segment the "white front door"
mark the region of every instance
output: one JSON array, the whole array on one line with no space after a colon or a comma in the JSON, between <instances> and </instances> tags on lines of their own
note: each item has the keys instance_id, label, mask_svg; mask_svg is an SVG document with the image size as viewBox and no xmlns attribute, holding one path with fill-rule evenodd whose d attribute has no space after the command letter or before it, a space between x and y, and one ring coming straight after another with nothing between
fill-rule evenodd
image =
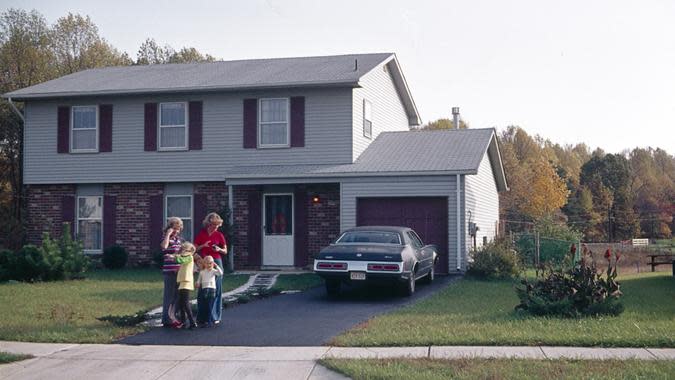
<instances>
[{"instance_id":1,"label":"white front door","mask_svg":"<svg viewBox=\"0 0 675 380\"><path fill-rule=\"evenodd\" d=\"M269 266L294 266L293 214L293 194L265 194L263 200L263 244L262 265Z\"/></svg>"}]
</instances>

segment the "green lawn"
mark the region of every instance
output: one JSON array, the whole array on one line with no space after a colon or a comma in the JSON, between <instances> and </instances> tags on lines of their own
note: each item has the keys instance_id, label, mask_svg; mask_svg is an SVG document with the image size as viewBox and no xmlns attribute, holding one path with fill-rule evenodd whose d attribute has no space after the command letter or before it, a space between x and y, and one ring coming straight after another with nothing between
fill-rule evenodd
<instances>
[{"instance_id":1,"label":"green lawn","mask_svg":"<svg viewBox=\"0 0 675 380\"><path fill-rule=\"evenodd\" d=\"M304 273L300 274L283 274L279 275L273 288L280 291L293 290L299 290L301 291L323 285L323 280L317 275L313 273Z\"/></svg>"},{"instance_id":2,"label":"green lawn","mask_svg":"<svg viewBox=\"0 0 675 380\"><path fill-rule=\"evenodd\" d=\"M377 317L335 338L333 343L342 346L408 346L431 345L551 345L574 346L657 347L675 347L675 278L662 272L621 277L625 312L617 317L598 317L578 319L570 319L529 316L513 310L518 301L511 282L489 282L465 278L429 298L397 311Z\"/></svg>"},{"instance_id":3,"label":"green lawn","mask_svg":"<svg viewBox=\"0 0 675 380\"><path fill-rule=\"evenodd\" d=\"M344 374L356 380L365 379L405 379L409 380L426 379L570 379L578 380L585 379L672 379L675 374L675 361L610 360L606 361L588 360L534 360L512 359L462 359L458 360L400 359L379 360L369 359L356 360L352 359L324 359L319 363L331 369Z\"/></svg>"},{"instance_id":4,"label":"green lawn","mask_svg":"<svg viewBox=\"0 0 675 380\"><path fill-rule=\"evenodd\" d=\"M5 352L0 351L0 364L4 364L28 359L33 357L32 355L20 354L16 354Z\"/></svg>"},{"instance_id":5,"label":"green lawn","mask_svg":"<svg viewBox=\"0 0 675 380\"><path fill-rule=\"evenodd\" d=\"M94 271L86 274L87 278L83 280L37 283L0 283L0 299L4 300L0 313L0 340L40 342L109 343L121 337L142 331L144 327L118 327L106 322L99 321L95 318L107 315L126 315L158 306L162 303L163 280L161 272L157 269L131 269L119 271ZM225 275L223 287L224 291L233 289L247 282L248 275Z\"/></svg>"}]
</instances>

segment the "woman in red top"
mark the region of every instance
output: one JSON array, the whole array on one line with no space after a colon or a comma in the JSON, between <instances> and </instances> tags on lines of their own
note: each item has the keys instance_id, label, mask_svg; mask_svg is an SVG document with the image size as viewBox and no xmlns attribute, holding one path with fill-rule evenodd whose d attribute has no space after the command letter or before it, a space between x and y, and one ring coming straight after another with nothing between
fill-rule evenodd
<instances>
[{"instance_id":1,"label":"woman in red top","mask_svg":"<svg viewBox=\"0 0 675 380\"><path fill-rule=\"evenodd\" d=\"M201 257L209 256L213 257L215 263L223 270L223 256L227 255L227 243L223 234L217 229L222 226L223 220L217 213L213 212L207 215L203 222L204 228L202 228L195 238L194 241L197 251ZM212 319L216 324L220 323L222 312L222 276L216 276L216 298L213 307L211 311L212 315Z\"/></svg>"}]
</instances>

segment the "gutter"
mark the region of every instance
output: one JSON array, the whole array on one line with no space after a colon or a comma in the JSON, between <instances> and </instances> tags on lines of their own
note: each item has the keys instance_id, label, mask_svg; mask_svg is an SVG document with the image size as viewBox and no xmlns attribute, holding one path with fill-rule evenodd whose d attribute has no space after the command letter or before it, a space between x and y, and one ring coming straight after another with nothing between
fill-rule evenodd
<instances>
[{"instance_id":1,"label":"gutter","mask_svg":"<svg viewBox=\"0 0 675 380\"><path fill-rule=\"evenodd\" d=\"M10 105L13 110L20 118L23 123L25 123L25 119L24 116L16 106L13 102L11 97L9 97L7 98Z\"/></svg>"}]
</instances>

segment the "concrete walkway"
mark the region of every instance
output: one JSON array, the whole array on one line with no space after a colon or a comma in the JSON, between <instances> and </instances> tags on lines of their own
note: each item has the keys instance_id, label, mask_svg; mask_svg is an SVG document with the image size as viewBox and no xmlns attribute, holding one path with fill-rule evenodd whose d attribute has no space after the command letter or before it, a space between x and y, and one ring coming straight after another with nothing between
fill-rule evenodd
<instances>
[{"instance_id":1,"label":"concrete walkway","mask_svg":"<svg viewBox=\"0 0 675 380\"><path fill-rule=\"evenodd\" d=\"M397 358L401 357L446 359L469 358L580 359L620 359L675 360L675 348L594 348L572 347L543 347L444 346L361 348L339 347L224 347L200 346L144 346L77 344L54 344L7 342L0 342L0 351L15 353L33 354L36 358L0 366L0 379L98 379L170 379L209 378L238 379L344 379L346 378L317 364L316 360L323 358Z\"/></svg>"}]
</instances>

